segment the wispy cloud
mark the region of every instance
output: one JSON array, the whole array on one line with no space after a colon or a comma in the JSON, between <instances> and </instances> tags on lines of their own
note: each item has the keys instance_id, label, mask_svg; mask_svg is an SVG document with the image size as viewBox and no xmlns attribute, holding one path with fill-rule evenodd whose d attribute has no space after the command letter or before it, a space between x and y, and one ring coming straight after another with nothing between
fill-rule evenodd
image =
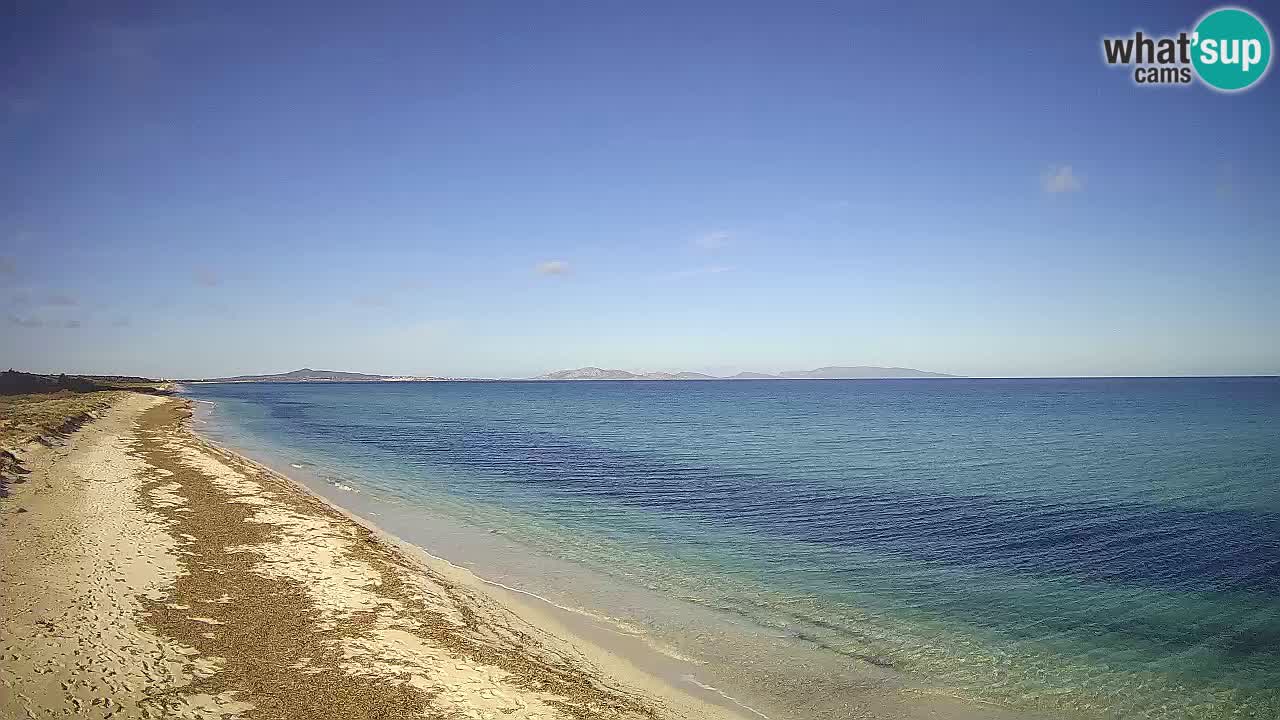
<instances>
[{"instance_id":1,"label":"wispy cloud","mask_svg":"<svg viewBox=\"0 0 1280 720\"><path fill-rule=\"evenodd\" d=\"M409 276L393 282L380 283L372 289L352 298L352 303L358 307L371 308L391 308L404 304L408 296L422 292L430 288L430 284L425 280L419 277Z\"/></svg>"},{"instance_id":2,"label":"wispy cloud","mask_svg":"<svg viewBox=\"0 0 1280 720\"><path fill-rule=\"evenodd\" d=\"M4 112L9 115L23 115L31 112L37 109L40 105L39 101L34 98L27 96L15 94L5 94L2 100Z\"/></svg>"},{"instance_id":3,"label":"wispy cloud","mask_svg":"<svg viewBox=\"0 0 1280 720\"><path fill-rule=\"evenodd\" d=\"M689 269L670 272L669 277L676 278L684 278L700 276L720 274L732 271L734 268L727 266L708 266L708 267Z\"/></svg>"},{"instance_id":4,"label":"wispy cloud","mask_svg":"<svg viewBox=\"0 0 1280 720\"><path fill-rule=\"evenodd\" d=\"M429 289L431 285L424 279L416 277L402 279L397 285L397 289L407 292L416 292Z\"/></svg>"},{"instance_id":5,"label":"wispy cloud","mask_svg":"<svg viewBox=\"0 0 1280 720\"><path fill-rule=\"evenodd\" d=\"M1046 171L1042 178L1044 192L1055 194L1077 192L1083 189L1083 180L1074 173L1072 166L1068 165L1052 167Z\"/></svg>"},{"instance_id":6,"label":"wispy cloud","mask_svg":"<svg viewBox=\"0 0 1280 720\"><path fill-rule=\"evenodd\" d=\"M79 305L79 301L73 296L63 293L51 293L45 297L44 304L51 306L66 307L73 307Z\"/></svg>"},{"instance_id":7,"label":"wispy cloud","mask_svg":"<svg viewBox=\"0 0 1280 720\"><path fill-rule=\"evenodd\" d=\"M1222 198L1228 198L1232 196L1234 188L1234 167L1229 163L1221 163L1219 166L1216 185L1215 189L1218 196Z\"/></svg>"},{"instance_id":8,"label":"wispy cloud","mask_svg":"<svg viewBox=\"0 0 1280 720\"><path fill-rule=\"evenodd\" d=\"M194 272L194 279L197 284L204 287L215 287L221 284L221 278L211 270L207 269L199 269Z\"/></svg>"},{"instance_id":9,"label":"wispy cloud","mask_svg":"<svg viewBox=\"0 0 1280 720\"><path fill-rule=\"evenodd\" d=\"M732 242L733 237L730 232L723 230L718 230L700 234L693 239L693 245L698 248L704 250L717 250L725 247Z\"/></svg>"},{"instance_id":10,"label":"wispy cloud","mask_svg":"<svg viewBox=\"0 0 1280 720\"><path fill-rule=\"evenodd\" d=\"M10 325L28 328L38 328L44 326L44 322L38 318L32 317L21 317L10 314L8 320Z\"/></svg>"},{"instance_id":11,"label":"wispy cloud","mask_svg":"<svg viewBox=\"0 0 1280 720\"><path fill-rule=\"evenodd\" d=\"M83 327L83 321L79 319L70 319L53 322L47 322L40 318L33 316L19 316L11 313L8 318L8 325L27 328L58 327L68 329L77 329Z\"/></svg>"},{"instance_id":12,"label":"wispy cloud","mask_svg":"<svg viewBox=\"0 0 1280 720\"><path fill-rule=\"evenodd\" d=\"M353 301L355 305L363 307L376 308L385 308L391 306L391 301L388 297L381 295L366 294L366 295L357 296Z\"/></svg>"},{"instance_id":13,"label":"wispy cloud","mask_svg":"<svg viewBox=\"0 0 1280 720\"><path fill-rule=\"evenodd\" d=\"M542 275L549 276L560 276L568 274L570 270L570 266L567 261L559 260L551 260L538 263L535 267L535 272Z\"/></svg>"}]
</instances>

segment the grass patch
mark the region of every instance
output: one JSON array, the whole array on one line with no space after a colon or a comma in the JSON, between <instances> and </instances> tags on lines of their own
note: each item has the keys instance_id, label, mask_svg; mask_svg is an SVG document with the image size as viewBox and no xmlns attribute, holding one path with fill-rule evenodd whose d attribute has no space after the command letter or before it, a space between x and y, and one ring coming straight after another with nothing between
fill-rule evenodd
<instances>
[{"instance_id":1,"label":"grass patch","mask_svg":"<svg viewBox=\"0 0 1280 720\"><path fill-rule=\"evenodd\" d=\"M0 374L0 497L7 497L10 484L22 481L22 477L28 473L17 453L26 444L36 442L51 444L54 439L70 435L100 412L110 407L123 393L131 391L153 394L171 394L167 384L140 378L112 376L101 377L32 374L10 370Z\"/></svg>"},{"instance_id":2,"label":"grass patch","mask_svg":"<svg viewBox=\"0 0 1280 720\"><path fill-rule=\"evenodd\" d=\"M74 431L93 413L107 409L124 391L103 391L81 392L64 390L52 393L9 395L0 396L0 449L13 450L26 443L53 436L62 436Z\"/></svg>"}]
</instances>

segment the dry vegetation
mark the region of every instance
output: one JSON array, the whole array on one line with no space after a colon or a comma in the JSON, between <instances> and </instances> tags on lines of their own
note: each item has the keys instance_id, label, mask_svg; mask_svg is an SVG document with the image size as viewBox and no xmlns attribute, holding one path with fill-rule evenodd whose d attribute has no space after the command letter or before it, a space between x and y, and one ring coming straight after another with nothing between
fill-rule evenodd
<instances>
[{"instance_id":1,"label":"dry vegetation","mask_svg":"<svg viewBox=\"0 0 1280 720\"><path fill-rule=\"evenodd\" d=\"M13 450L26 443L53 436L64 435L73 430L93 413L109 407L122 391L64 392L0 396L0 449Z\"/></svg>"},{"instance_id":2,"label":"dry vegetation","mask_svg":"<svg viewBox=\"0 0 1280 720\"><path fill-rule=\"evenodd\" d=\"M26 472L20 461L21 447L32 442L49 443L73 432L99 412L109 407L125 392L167 393L165 384L147 381L141 378L92 378L39 375L10 371L0 373L0 498L7 494L7 484L19 480Z\"/></svg>"}]
</instances>

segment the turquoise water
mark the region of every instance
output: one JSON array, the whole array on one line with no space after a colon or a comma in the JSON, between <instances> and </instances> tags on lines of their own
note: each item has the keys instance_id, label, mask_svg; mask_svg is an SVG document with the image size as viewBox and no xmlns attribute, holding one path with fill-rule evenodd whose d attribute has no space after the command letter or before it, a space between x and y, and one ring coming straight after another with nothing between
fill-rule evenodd
<instances>
[{"instance_id":1,"label":"turquoise water","mask_svg":"<svg viewBox=\"0 0 1280 720\"><path fill-rule=\"evenodd\" d=\"M293 461L360 499L392 503L403 520L442 512L480 526L505 528L530 551L692 604L759 632L780 655L793 645L829 659L821 671L779 661L782 674L761 692L783 694L810 681L828 695L842 692L833 679L844 665L888 669L962 697L1072 716L1172 718L1280 717L1280 379L1156 379L352 384L192 385L190 396L214 403L213 426L223 439Z\"/></svg>"}]
</instances>

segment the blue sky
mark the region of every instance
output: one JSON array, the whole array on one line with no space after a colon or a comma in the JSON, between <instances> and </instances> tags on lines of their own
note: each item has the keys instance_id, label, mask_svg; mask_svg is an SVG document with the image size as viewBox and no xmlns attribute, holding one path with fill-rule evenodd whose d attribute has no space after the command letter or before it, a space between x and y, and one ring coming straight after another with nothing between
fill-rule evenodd
<instances>
[{"instance_id":1,"label":"blue sky","mask_svg":"<svg viewBox=\"0 0 1280 720\"><path fill-rule=\"evenodd\" d=\"M1211 3L907 4L876 8L835 3L429 3L176 7L31 3L6 11L0 83L0 363L27 369L199 376L316 367L397 373L512 377L585 364L635 369L772 370L843 364L899 365L974 375L1280 373L1280 80L1273 73L1250 92L1228 96L1193 87L1140 88L1101 60L1101 36L1188 29ZM1249 5L1274 26L1280 5Z\"/></svg>"}]
</instances>

